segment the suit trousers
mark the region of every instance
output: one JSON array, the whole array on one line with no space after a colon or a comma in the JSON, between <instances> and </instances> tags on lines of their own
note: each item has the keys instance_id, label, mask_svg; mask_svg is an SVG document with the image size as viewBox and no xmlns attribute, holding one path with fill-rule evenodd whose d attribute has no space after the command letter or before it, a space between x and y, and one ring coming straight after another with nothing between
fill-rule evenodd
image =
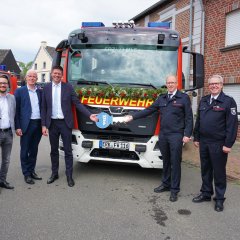
<instances>
[{"instance_id":1,"label":"suit trousers","mask_svg":"<svg viewBox=\"0 0 240 240\"><path fill-rule=\"evenodd\" d=\"M63 143L64 152L65 154L66 176L72 176L73 168L73 158L71 142L72 142L72 129L67 126L65 120L57 119L51 119L51 124L49 128L49 137L51 148L51 152L50 154L51 158L52 170L52 174L54 175L58 174L59 166L59 137L61 136Z\"/></svg>"},{"instance_id":2,"label":"suit trousers","mask_svg":"<svg viewBox=\"0 0 240 240\"><path fill-rule=\"evenodd\" d=\"M10 161L10 157L12 148L13 138L12 130L11 129L5 132L1 131L0 132L0 146L2 155L2 159L0 171L0 182L2 182L6 181L7 174L9 166Z\"/></svg>"},{"instance_id":3,"label":"suit trousers","mask_svg":"<svg viewBox=\"0 0 240 240\"><path fill-rule=\"evenodd\" d=\"M220 200L225 200L224 196L226 189L226 166L228 154L227 154L222 151L223 145L223 143L207 143L201 140L200 141L200 154L201 168L202 182L201 191L205 196L209 196L213 195L213 180L214 178L215 190L215 199Z\"/></svg>"},{"instance_id":4,"label":"suit trousers","mask_svg":"<svg viewBox=\"0 0 240 240\"><path fill-rule=\"evenodd\" d=\"M21 136L20 143L21 148L20 153L22 172L24 176L30 176L35 170L37 158L38 150L38 146L42 136L41 120L39 119L35 120L34 118L34 120L30 120L28 127L25 133Z\"/></svg>"},{"instance_id":5,"label":"suit trousers","mask_svg":"<svg viewBox=\"0 0 240 240\"><path fill-rule=\"evenodd\" d=\"M176 193L178 193L180 190L181 170L182 152L183 141L182 143L183 135L180 133L175 133L165 134L161 132L159 136L159 146L163 159L163 168L162 185L166 187L170 188L171 192Z\"/></svg>"}]
</instances>

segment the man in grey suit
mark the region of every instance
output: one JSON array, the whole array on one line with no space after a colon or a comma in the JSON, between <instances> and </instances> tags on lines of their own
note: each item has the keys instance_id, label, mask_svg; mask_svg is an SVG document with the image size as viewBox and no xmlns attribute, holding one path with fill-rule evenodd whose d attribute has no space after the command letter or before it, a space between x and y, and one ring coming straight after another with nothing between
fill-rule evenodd
<instances>
[{"instance_id":1,"label":"man in grey suit","mask_svg":"<svg viewBox=\"0 0 240 240\"><path fill-rule=\"evenodd\" d=\"M2 159L0 171L0 187L3 188L7 189L11 189L15 188L6 181L9 166L13 140L13 135L15 131L14 122L14 120L16 105L15 99L13 95L7 93L7 91L10 85L9 80L7 75L0 75L0 144L2 155Z\"/></svg>"}]
</instances>

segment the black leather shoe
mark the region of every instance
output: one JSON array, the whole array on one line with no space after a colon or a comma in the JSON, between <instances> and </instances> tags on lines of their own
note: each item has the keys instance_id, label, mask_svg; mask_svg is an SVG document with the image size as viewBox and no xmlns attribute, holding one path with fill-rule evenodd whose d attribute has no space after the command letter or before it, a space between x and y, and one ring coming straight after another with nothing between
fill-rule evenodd
<instances>
[{"instance_id":1,"label":"black leather shoe","mask_svg":"<svg viewBox=\"0 0 240 240\"><path fill-rule=\"evenodd\" d=\"M42 178L38 176L34 171L33 173L31 173L32 180L33 179L38 180L42 180Z\"/></svg>"},{"instance_id":2,"label":"black leather shoe","mask_svg":"<svg viewBox=\"0 0 240 240\"><path fill-rule=\"evenodd\" d=\"M170 191L170 188L166 187L162 185L161 185L156 188L154 188L154 192L159 193L167 191Z\"/></svg>"},{"instance_id":3,"label":"black leather shoe","mask_svg":"<svg viewBox=\"0 0 240 240\"><path fill-rule=\"evenodd\" d=\"M29 184L35 184L35 183L31 176L25 176L24 178L26 183Z\"/></svg>"},{"instance_id":4,"label":"black leather shoe","mask_svg":"<svg viewBox=\"0 0 240 240\"><path fill-rule=\"evenodd\" d=\"M2 181L4 182L0 182L0 186L1 188L10 189L14 189L14 186L10 185L7 181Z\"/></svg>"},{"instance_id":5,"label":"black leather shoe","mask_svg":"<svg viewBox=\"0 0 240 240\"><path fill-rule=\"evenodd\" d=\"M73 187L75 184L75 183L71 176L67 176L67 182L69 187Z\"/></svg>"},{"instance_id":6,"label":"black leather shoe","mask_svg":"<svg viewBox=\"0 0 240 240\"><path fill-rule=\"evenodd\" d=\"M200 194L192 199L192 202L196 203L200 203L206 201L211 201L211 197L207 196L206 196L201 193L202 194Z\"/></svg>"},{"instance_id":7,"label":"black leather shoe","mask_svg":"<svg viewBox=\"0 0 240 240\"><path fill-rule=\"evenodd\" d=\"M174 193L172 191L169 199L171 202L176 202L178 200L178 196L177 193Z\"/></svg>"},{"instance_id":8,"label":"black leather shoe","mask_svg":"<svg viewBox=\"0 0 240 240\"><path fill-rule=\"evenodd\" d=\"M220 212L222 212L224 208L223 201L219 200L216 200L215 207L215 211Z\"/></svg>"},{"instance_id":9,"label":"black leather shoe","mask_svg":"<svg viewBox=\"0 0 240 240\"><path fill-rule=\"evenodd\" d=\"M50 175L52 176L47 180L47 184L51 184L52 183L59 178L58 174L54 175Z\"/></svg>"}]
</instances>

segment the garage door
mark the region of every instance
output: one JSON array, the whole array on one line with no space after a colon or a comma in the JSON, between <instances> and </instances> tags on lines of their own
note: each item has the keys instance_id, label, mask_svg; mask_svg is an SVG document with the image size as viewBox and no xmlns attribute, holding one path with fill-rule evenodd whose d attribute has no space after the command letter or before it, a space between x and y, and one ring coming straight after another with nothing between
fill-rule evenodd
<instances>
[{"instance_id":1,"label":"garage door","mask_svg":"<svg viewBox=\"0 0 240 240\"><path fill-rule=\"evenodd\" d=\"M237 104L238 118L240 121L240 84L235 84L231 85L224 85L223 91L228 95L233 97L235 100Z\"/></svg>"}]
</instances>

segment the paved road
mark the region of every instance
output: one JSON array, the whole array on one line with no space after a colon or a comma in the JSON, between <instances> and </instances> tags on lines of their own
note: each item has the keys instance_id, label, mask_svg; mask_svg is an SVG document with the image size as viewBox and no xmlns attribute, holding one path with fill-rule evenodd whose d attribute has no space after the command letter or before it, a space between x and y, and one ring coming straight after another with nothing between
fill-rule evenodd
<instances>
[{"instance_id":1,"label":"paved road","mask_svg":"<svg viewBox=\"0 0 240 240\"><path fill-rule=\"evenodd\" d=\"M161 170L143 169L137 167L100 164L83 164L75 163L74 169L75 187L71 188L67 187L66 179L64 175L64 164L61 160L60 170L60 179L51 185L45 184L50 174L49 144L46 138L40 143L39 157L37 167L37 171L44 179L31 186L24 183L19 164L19 139L15 140L8 180L16 186L14 191L2 189L0 195L0 240L73 240L77 239L86 240L105 240L109 239L118 240L153 240L158 239L169 240L202 239L215 240L238 240L240 235L239 219L240 213L240 185L229 181L224 213L218 213L213 210L214 202L195 204L191 202L192 197L198 192L200 181L200 173L199 169L183 163L182 188L178 202L174 203L169 202L169 193L155 194L152 189L160 183Z\"/></svg>"}]
</instances>

